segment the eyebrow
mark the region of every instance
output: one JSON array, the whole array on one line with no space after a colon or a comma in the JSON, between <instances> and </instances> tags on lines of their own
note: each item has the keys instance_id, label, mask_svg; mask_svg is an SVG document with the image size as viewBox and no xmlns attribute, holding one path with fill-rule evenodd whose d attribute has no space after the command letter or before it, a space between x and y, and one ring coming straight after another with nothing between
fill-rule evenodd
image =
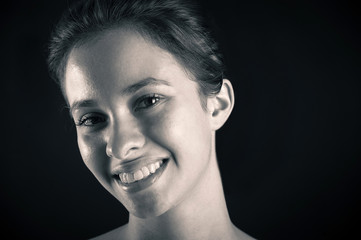
<instances>
[{"instance_id":1,"label":"eyebrow","mask_svg":"<svg viewBox=\"0 0 361 240\"><path fill-rule=\"evenodd\" d=\"M121 91L121 95L131 95L135 93L142 88L148 86L156 86L163 85L170 86L170 83L167 81L150 77L149 77L127 87ZM83 100L75 101L71 106L69 110L70 113L73 113L73 111L80 108L89 107L93 107L97 105L97 104L95 100L90 99L88 100Z\"/></svg>"},{"instance_id":2,"label":"eyebrow","mask_svg":"<svg viewBox=\"0 0 361 240\"><path fill-rule=\"evenodd\" d=\"M154 86L165 85L170 86L170 83L167 81L159 79L154 79L156 78L148 77L150 78L146 78L134 84L129 86L123 90L122 91L121 93L125 95L129 95L133 94L139 90L140 89L147 86Z\"/></svg>"},{"instance_id":3,"label":"eyebrow","mask_svg":"<svg viewBox=\"0 0 361 240\"><path fill-rule=\"evenodd\" d=\"M70 116L71 114L72 116L73 111L77 109L88 107L93 107L97 105L95 101L93 100L81 100L79 101L75 101L71 106L69 109Z\"/></svg>"}]
</instances>

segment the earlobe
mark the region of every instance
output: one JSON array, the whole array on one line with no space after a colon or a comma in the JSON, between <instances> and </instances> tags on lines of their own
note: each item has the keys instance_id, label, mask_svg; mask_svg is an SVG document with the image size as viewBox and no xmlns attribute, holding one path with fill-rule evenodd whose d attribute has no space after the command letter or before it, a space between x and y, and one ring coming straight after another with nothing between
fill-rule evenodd
<instances>
[{"instance_id":1,"label":"earlobe","mask_svg":"<svg viewBox=\"0 0 361 240\"><path fill-rule=\"evenodd\" d=\"M215 130L215 131L222 127L227 120L231 113L235 102L233 88L231 83L228 79L224 79L223 82L220 92L215 96L208 99L208 108L210 112L211 116L211 120L210 118L212 129Z\"/></svg>"}]
</instances>

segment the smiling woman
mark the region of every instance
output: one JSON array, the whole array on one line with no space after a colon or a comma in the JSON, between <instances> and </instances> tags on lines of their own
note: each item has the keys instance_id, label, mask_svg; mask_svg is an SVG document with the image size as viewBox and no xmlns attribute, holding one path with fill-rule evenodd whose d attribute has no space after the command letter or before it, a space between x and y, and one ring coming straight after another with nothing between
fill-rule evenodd
<instances>
[{"instance_id":1,"label":"smiling woman","mask_svg":"<svg viewBox=\"0 0 361 240\"><path fill-rule=\"evenodd\" d=\"M215 44L211 39L192 5L184 1L169 0L129 1L92 0L79 2L64 15L53 34L50 47L49 66L60 85L76 125L79 150L85 164L98 180L129 212L129 223L101 236L98 239L252 239L231 223L226 205L215 150L215 131L222 127L231 113L234 103L233 89L229 80L223 78L223 67Z\"/></svg>"}]
</instances>

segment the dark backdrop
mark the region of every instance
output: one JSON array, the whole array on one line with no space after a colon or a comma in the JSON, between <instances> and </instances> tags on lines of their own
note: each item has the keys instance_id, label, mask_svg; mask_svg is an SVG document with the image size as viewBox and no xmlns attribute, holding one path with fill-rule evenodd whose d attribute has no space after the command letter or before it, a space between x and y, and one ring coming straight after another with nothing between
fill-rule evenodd
<instances>
[{"instance_id":1,"label":"dark backdrop","mask_svg":"<svg viewBox=\"0 0 361 240\"><path fill-rule=\"evenodd\" d=\"M358 5L345 1L206 1L205 7L211 10L218 25L216 32L228 66L228 76L234 84L236 95L236 105L229 121L217 134L217 151L231 217L235 224L248 233L260 239L345 239L358 230L360 211L360 126L360 40ZM101 187L83 164L77 149L75 129L70 120L61 95L57 87L48 76L45 60L49 34L63 9L67 7L69 1L35 1L19 0L1 4L1 65L2 131L1 201L2 235L8 233L12 238L49 239L84 239L99 234L123 224L127 221L127 213L115 199Z\"/></svg>"}]
</instances>

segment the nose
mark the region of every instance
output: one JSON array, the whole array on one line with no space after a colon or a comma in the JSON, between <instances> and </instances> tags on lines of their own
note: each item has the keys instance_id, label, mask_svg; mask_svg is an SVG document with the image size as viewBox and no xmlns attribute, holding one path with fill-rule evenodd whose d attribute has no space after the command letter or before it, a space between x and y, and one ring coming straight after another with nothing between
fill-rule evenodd
<instances>
[{"instance_id":1,"label":"nose","mask_svg":"<svg viewBox=\"0 0 361 240\"><path fill-rule=\"evenodd\" d=\"M123 121L120 124L120 121L114 121L112 125L108 130L108 138L106 146L106 154L110 157L115 158L121 160L127 160L135 158L139 156L141 150L145 143L146 139L139 125L134 119L133 120Z\"/></svg>"}]
</instances>

